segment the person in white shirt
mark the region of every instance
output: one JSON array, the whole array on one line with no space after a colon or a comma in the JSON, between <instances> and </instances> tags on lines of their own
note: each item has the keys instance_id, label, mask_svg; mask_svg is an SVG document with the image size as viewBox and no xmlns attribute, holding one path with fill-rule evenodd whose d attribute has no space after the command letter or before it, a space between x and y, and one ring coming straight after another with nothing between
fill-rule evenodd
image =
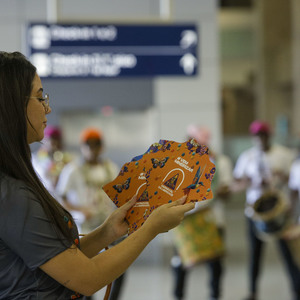
<instances>
[{"instance_id":1,"label":"person in white shirt","mask_svg":"<svg viewBox=\"0 0 300 300\"><path fill-rule=\"evenodd\" d=\"M109 159L102 159L103 145L103 134L99 129L93 128L86 128L81 132L80 139L80 147L82 156L80 160L74 160L63 168L56 187L56 193L62 198L63 204L71 213L80 231L85 234L90 232L102 224L105 220L116 208L116 207L103 190L102 187L106 184L114 180L118 173L118 168L116 164ZM120 293L121 286L125 277L122 275L113 283L113 287L110 296L110 300L117 300Z\"/></svg>"},{"instance_id":2,"label":"person in white shirt","mask_svg":"<svg viewBox=\"0 0 300 300\"><path fill-rule=\"evenodd\" d=\"M270 189L277 190L283 193L287 193L287 185L290 167L295 156L294 152L289 148L271 143L271 130L269 124L262 121L256 120L250 124L249 131L253 138L254 146L241 154L238 158L233 173L235 180L233 187L234 190L246 189L246 207L245 212L248 222L248 233L250 245L250 262L249 295L246 300L258 300L258 279L260 274L261 266L262 254L264 242L256 228L255 223L252 218L254 203ZM293 289L294 299L300 300L300 273L298 268L294 261L286 241L282 238L278 238L278 245L283 256L289 273L291 282Z\"/></svg>"}]
</instances>

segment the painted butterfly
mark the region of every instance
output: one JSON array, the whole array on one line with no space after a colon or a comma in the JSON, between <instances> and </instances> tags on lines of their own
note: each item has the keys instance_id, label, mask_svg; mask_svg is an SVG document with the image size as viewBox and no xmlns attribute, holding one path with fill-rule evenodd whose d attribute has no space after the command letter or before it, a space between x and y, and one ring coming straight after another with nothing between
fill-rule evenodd
<instances>
[{"instance_id":1,"label":"painted butterfly","mask_svg":"<svg viewBox=\"0 0 300 300\"><path fill-rule=\"evenodd\" d=\"M165 164L169 158L170 157L166 157L160 160L155 158L153 158L151 159L153 167L156 168L159 166L161 168L165 166Z\"/></svg>"},{"instance_id":2,"label":"painted butterfly","mask_svg":"<svg viewBox=\"0 0 300 300\"><path fill-rule=\"evenodd\" d=\"M123 167L119 173L119 175L124 175L125 172L128 172L128 167L127 166L123 166Z\"/></svg>"},{"instance_id":3,"label":"painted butterfly","mask_svg":"<svg viewBox=\"0 0 300 300\"><path fill-rule=\"evenodd\" d=\"M119 184L113 185L113 187L116 191L117 190L118 193L121 193L123 189L127 190L129 188L131 179L129 176L129 178L125 180L123 184Z\"/></svg>"}]
</instances>

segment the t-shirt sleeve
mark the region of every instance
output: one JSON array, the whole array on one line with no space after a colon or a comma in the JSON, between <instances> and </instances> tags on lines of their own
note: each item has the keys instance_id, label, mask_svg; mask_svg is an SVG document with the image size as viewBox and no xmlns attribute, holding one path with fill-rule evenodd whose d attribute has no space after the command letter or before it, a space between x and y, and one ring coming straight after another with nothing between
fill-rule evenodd
<instances>
[{"instance_id":1,"label":"t-shirt sleeve","mask_svg":"<svg viewBox=\"0 0 300 300\"><path fill-rule=\"evenodd\" d=\"M245 171L245 170L247 163L248 162L246 153L242 153L237 160L237 161L234 168L233 173L234 178L239 179L241 179L245 177L246 176Z\"/></svg>"},{"instance_id":2,"label":"t-shirt sleeve","mask_svg":"<svg viewBox=\"0 0 300 300\"><path fill-rule=\"evenodd\" d=\"M56 188L56 193L61 196L66 196L69 191L70 190L71 190L75 187L76 189L76 183L75 179L76 175L76 170L72 164L67 164L63 169L59 177L59 179Z\"/></svg>"},{"instance_id":3,"label":"t-shirt sleeve","mask_svg":"<svg viewBox=\"0 0 300 300\"><path fill-rule=\"evenodd\" d=\"M27 266L33 270L40 266L66 249L71 246L71 242L61 241L61 238L55 230L53 225L45 213L43 208L32 192L25 187L20 187L9 192L7 196L1 201L0 224L0 237L7 246L22 259Z\"/></svg>"},{"instance_id":4,"label":"t-shirt sleeve","mask_svg":"<svg viewBox=\"0 0 300 300\"><path fill-rule=\"evenodd\" d=\"M300 191L300 161L295 161L292 165L290 171L290 173L288 185L291 190L295 190Z\"/></svg>"},{"instance_id":5,"label":"t-shirt sleeve","mask_svg":"<svg viewBox=\"0 0 300 300\"><path fill-rule=\"evenodd\" d=\"M226 155L221 155L219 161L218 168L219 166L219 183L222 185L228 185L228 186L232 183L233 179L233 170L232 163L229 157L225 156Z\"/></svg>"},{"instance_id":6,"label":"t-shirt sleeve","mask_svg":"<svg viewBox=\"0 0 300 300\"><path fill-rule=\"evenodd\" d=\"M108 175L108 180L109 182L114 180L116 178L120 171L120 169L117 164L116 164L110 160L107 160L105 163L106 169L107 167Z\"/></svg>"}]
</instances>

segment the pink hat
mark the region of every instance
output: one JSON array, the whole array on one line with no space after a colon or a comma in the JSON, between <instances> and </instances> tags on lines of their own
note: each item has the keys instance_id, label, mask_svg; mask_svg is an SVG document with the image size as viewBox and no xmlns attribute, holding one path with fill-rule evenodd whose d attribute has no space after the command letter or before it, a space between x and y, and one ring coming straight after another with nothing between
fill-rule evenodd
<instances>
[{"instance_id":1,"label":"pink hat","mask_svg":"<svg viewBox=\"0 0 300 300\"><path fill-rule=\"evenodd\" d=\"M54 126L49 125L45 128L44 132L44 136L47 138L55 138L60 139L62 137L62 133L60 129L59 128Z\"/></svg>"},{"instance_id":2,"label":"pink hat","mask_svg":"<svg viewBox=\"0 0 300 300\"><path fill-rule=\"evenodd\" d=\"M211 132L207 127L203 127L192 124L187 127L187 133L189 137L193 138L200 144L209 145L210 143L211 136Z\"/></svg>"},{"instance_id":3,"label":"pink hat","mask_svg":"<svg viewBox=\"0 0 300 300\"><path fill-rule=\"evenodd\" d=\"M267 122L256 120L252 122L249 127L249 131L252 135L256 135L260 133L264 133L269 135L271 132L270 126Z\"/></svg>"}]
</instances>

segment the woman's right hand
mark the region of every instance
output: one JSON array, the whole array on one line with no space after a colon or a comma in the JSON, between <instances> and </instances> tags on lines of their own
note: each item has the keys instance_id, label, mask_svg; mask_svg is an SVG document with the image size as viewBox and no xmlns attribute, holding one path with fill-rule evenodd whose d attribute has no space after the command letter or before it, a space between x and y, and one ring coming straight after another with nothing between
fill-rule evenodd
<instances>
[{"instance_id":1,"label":"woman's right hand","mask_svg":"<svg viewBox=\"0 0 300 300\"><path fill-rule=\"evenodd\" d=\"M184 196L179 199L175 201L158 207L152 212L143 226L146 226L156 235L163 232L166 232L175 227L183 220L185 213L191 210L195 207L195 204L190 202L185 204L186 196Z\"/></svg>"}]
</instances>

